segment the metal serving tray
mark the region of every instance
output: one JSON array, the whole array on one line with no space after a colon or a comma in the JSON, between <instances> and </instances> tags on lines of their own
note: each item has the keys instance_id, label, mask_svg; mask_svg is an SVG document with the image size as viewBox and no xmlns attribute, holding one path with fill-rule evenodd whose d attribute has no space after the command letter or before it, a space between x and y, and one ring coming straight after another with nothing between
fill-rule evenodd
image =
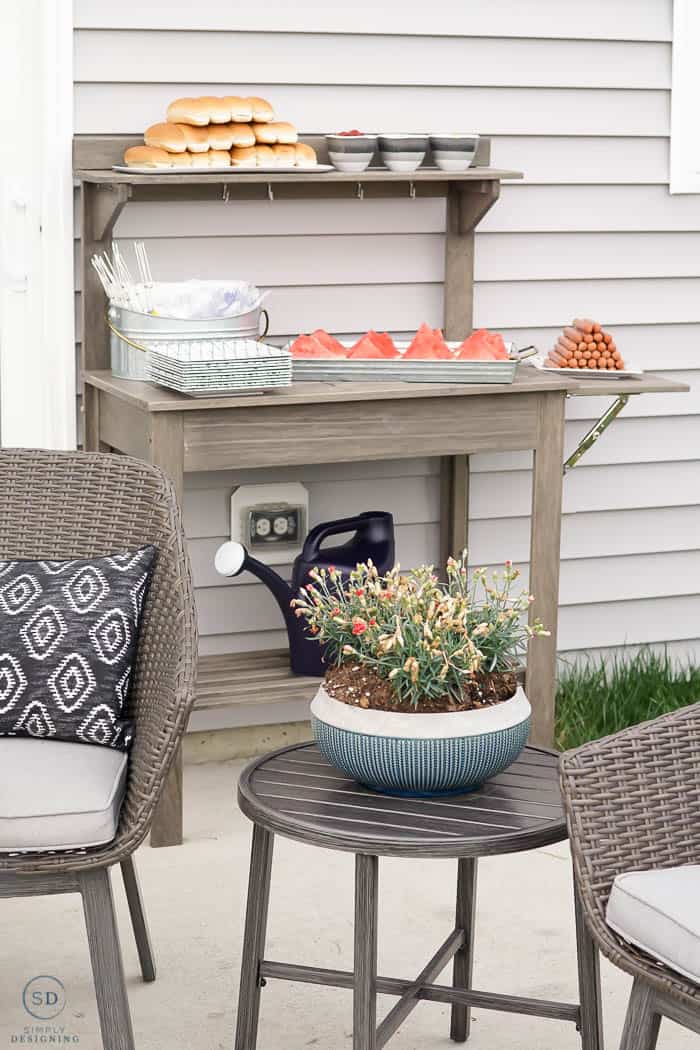
<instances>
[{"instance_id":1,"label":"metal serving tray","mask_svg":"<svg viewBox=\"0 0 700 1050\"><path fill-rule=\"evenodd\" d=\"M389 359L385 361L373 359L306 359L292 357L292 372L294 380L328 382L368 382L397 381L423 383L508 384L514 382L519 363L517 357L507 361L437 361ZM410 346L410 341L396 341L395 346L401 353ZM517 352L514 343L506 342L506 348L511 355ZM447 346L454 351L461 342L448 342ZM284 348L290 350L293 341L289 341ZM349 348L354 344L340 341Z\"/></svg>"}]
</instances>

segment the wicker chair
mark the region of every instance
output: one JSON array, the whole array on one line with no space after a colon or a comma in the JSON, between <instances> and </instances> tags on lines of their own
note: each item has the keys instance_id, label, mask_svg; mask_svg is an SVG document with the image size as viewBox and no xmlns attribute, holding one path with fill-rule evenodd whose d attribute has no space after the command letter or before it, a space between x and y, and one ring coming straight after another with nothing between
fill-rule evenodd
<instances>
[{"instance_id":1,"label":"wicker chair","mask_svg":"<svg viewBox=\"0 0 700 1050\"><path fill-rule=\"evenodd\" d=\"M700 823L698 806L700 793L700 703L563 754L561 761L561 781L573 855L574 869L585 920L598 947L614 964L635 977L620 1050L655 1050L661 1018L667 1017L696 1032L700 1032L700 987L619 938L606 923L606 907L615 877L624 872L667 868L700 863Z\"/></svg>"},{"instance_id":2,"label":"wicker chair","mask_svg":"<svg viewBox=\"0 0 700 1050\"><path fill-rule=\"evenodd\" d=\"M130 706L136 729L129 761L128 782L116 836L109 844L77 852L0 854L0 898L66 892L81 892L87 929L104 1050L133 1050L133 1037L108 868L121 865L144 980L154 980L155 971L132 854L146 836L168 772L185 729L193 700L197 637L190 571L179 510L171 483L158 468L123 456L35 451L1 451L0 456L0 559L88 557L153 543L160 552L144 610Z\"/></svg>"}]
</instances>

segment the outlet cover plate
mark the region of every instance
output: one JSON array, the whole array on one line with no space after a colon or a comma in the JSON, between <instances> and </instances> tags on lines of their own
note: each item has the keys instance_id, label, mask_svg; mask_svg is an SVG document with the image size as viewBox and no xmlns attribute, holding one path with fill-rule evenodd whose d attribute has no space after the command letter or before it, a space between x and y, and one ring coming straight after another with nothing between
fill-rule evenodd
<instances>
[{"instance_id":1,"label":"outlet cover plate","mask_svg":"<svg viewBox=\"0 0 700 1050\"><path fill-rule=\"evenodd\" d=\"M243 485L236 488L231 497L230 538L241 543L259 560L270 565L292 563L301 551L308 527L309 498L307 489L299 482L277 484ZM271 517L284 513L286 507L299 512L300 522L296 542L291 543L282 539L251 544L250 537L250 523L251 513L269 512Z\"/></svg>"}]
</instances>

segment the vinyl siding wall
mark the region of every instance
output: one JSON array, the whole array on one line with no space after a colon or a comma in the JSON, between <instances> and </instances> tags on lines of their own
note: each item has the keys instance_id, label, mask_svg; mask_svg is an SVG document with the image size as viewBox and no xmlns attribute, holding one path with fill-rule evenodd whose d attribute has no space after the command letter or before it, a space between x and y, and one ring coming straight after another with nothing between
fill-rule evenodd
<instances>
[{"instance_id":1,"label":"vinyl siding wall","mask_svg":"<svg viewBox=\"0 0 700 1050\"><path fill-rule=\"evenodd\" d=\"M671 0L561 2L500 0L477 6L437 0L428 28L424 10L401 4L264 3L248 9L219 0L180 2L75 0L75 131L89 133L137 133L163 115L169 99L185 94L225 93L232 86L271 98L280 116L309 131L347 127L466 128L492 135L494 163L526 172L524 182L503 185L501 199L478 228L476 253L476 321L522 343L548 344L573 315L595 316L613 329L626 357L692 385L691 393L634 399L614 426L565 480L559 649L571 655L633 643L670 643L677 654L700 656L700 196L668 196ZM321 326L347 335L374 326L401 333L442 319L444 201L406 201L283 202L128 206L118 224L117 237L146 239L155 275L161 278L234 274L273 289L269 304L274 336ZM385 508L395 513L400 561L407 565L438 556L438 461L428 459L188 476L184 511L196 583L204 654L284 645L277 608L262 586L249 580L223 582L212 570L213 551L228 534L228 500L234 483L297 479L309 486L312 523L367 508ZM520 455L473 457L471 551L475 563L495 563L509 556L528 568L530 456ZM568 405L567 450L571 450L607 401L583 397Z\"/></svg>"}]
</instances>

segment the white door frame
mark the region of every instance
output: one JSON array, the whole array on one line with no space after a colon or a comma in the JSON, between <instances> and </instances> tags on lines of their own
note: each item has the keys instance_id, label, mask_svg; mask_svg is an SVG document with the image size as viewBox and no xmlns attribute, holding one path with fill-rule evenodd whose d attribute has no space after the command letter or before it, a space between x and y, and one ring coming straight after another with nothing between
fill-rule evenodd
<instances>
[{"instance_id":1,"label":"white door frame","mask_svg":"<svg viewBox=\"0 0 700 1050\"><path fill-rule=\"evenodd\" d=\"M74 320L72 136L73 132L73 12L71 0L2 0L0 7L0 86L6 101L3 110L3 134L0 140L0 435L2 447L74 448L76 444L76 376Z\"/></svg>"}]
</instances>

